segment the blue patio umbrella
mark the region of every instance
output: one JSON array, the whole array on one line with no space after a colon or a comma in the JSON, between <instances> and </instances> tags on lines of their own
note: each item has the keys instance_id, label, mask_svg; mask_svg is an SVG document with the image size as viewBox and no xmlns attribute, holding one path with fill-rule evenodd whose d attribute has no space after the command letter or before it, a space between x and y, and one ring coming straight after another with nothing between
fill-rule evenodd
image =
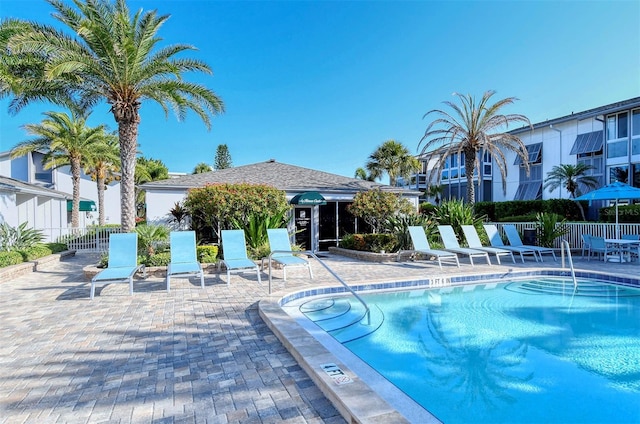
<instances>
[{"instance_id":1,"label":"blue patio umbrella","mask_svg":"<svg viewBox=\"0 0 640 424\"><path fill-rule=\"evenodd\" d=\"M594 200L611 200L615 201L616 229L616 238L620 238L620 231L618 219L618 203L620 199L640 199L640 188L636 188L624 183L618 182L614 182L575 198L576 201L589 201L590 203Z\"/></svg>"}]
</instances>

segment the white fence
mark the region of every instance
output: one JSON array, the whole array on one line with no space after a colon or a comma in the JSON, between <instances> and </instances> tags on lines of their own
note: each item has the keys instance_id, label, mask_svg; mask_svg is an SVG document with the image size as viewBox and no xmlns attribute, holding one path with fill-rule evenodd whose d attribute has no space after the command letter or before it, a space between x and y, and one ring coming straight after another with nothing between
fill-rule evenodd
<instances>
[{"instance_id":1,"label":"white fence","mask_svg":"<svg viewBox=\"0 0 640 424\"><path fill-rule=\"evenodd\" d=\"M585 222L574 223L570 222L565 224L569 229L568 233L563 236L556 239L553 247L559 249L561 245L562 240L567 240L572 249L578 249L582 247L582 234L587 234L607 238L616 238L616 223L583 223ZM619 223L620 231L620 236L627 234L640 234L640 224L634 223ZM496 224L501 231L504 224L514 224L522 236L526 229L535 229L535 222L515 222L511 223L501 222Z\"/></svg>"},{"instance_id":2,"label":"white fence","mask_svg":"<svg viewBox=\"0 0 640 424\"><path fill-rule=\"evenodd\" d=\"M50 228L40 229L44 237L44 242L62 242L66 243L69 249L86 252L104 252L108 251L109 234L122 232L120 228L111 226L109 227L68 228Z\"/></svg>"}]
</instances>

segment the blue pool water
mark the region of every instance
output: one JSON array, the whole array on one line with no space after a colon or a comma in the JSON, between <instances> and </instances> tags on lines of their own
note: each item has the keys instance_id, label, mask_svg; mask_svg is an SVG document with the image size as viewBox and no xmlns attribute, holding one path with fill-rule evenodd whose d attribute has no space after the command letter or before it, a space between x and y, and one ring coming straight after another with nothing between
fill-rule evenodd
<instances>
[{"instance_id":1,"label":"blue pool water","mask_svg":"<svg viewBox=\"0 0 640 424\"><path fill-rule=\"evenodd\" d=\"M548 278L539 280L483 284L408 291L361 294L367 303L380 312L372 324L375 331L346 342L334 334L346 347L444 423L464 423L640 423L640 289L579 280L579 289L574 293L572 281ZM321 300L312 300L299 308L308 314ZM324 300L327 318L332 308L339 308L340 302ZM323 319L316 322L322 326L332 320Z\"/></svg>"}]
</instances>

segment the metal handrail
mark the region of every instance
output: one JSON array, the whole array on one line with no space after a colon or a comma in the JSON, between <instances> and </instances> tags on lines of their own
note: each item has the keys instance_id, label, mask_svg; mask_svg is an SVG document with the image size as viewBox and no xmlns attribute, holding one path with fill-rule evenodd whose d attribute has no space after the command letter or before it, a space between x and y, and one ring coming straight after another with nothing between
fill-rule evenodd
<instances>
[{"instance_id":1,"label":"metal handrail","mask_svg":"<svg viewBox=\"0 0 640 424\"><path fill-rule=\"evenodd\" d=\"M270 295L272 292L272 256L277 253L303 254L311 256L315 259L341 284L362 304L365 309L365 315L367 318L367 325L371 325L370 309L364 300L343 280L326 264L316 255L311 251L280 251L276 250L271 252L268 257L269 275L269 285L268 290Z\"/></svg>"},{"instance_id":2,"label":"metal handrail","mask_svg":"<svg viewBox=\"0 0 640 424\"><path fill-rule=\"evenodd\" d=\"M574 289L577 289L577 282L575 274L575 271L572 259L572 256L569 243L567 240L562 240L561 245L561 258L562 268L565 268L565 246L566 249L568 260L570 267L572 279L573 279Z\"/></svg>"}]
</instances>

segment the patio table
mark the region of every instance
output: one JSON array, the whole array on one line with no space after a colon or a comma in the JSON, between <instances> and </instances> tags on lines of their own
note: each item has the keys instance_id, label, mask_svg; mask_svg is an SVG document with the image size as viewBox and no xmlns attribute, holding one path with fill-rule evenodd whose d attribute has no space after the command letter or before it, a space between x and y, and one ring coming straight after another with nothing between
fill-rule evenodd
<instances>
[{"instance_id":1,"label":"patio table","mask_svg":"<svg viewBox=\"0 0 640 424\"><path fill-rule=\"evenodd\" d=\"M627 259L623 256L630 254L629 249L633 247L638 248L640 245L640 240L621 239L615 238L605 238L605 243L609 245L615 246L619 253L619 259L614 255L605 255L604 259L605 261L620 262L620 263L627 262L631 262L630 255Z\"/></svg>"}]
</instances>

